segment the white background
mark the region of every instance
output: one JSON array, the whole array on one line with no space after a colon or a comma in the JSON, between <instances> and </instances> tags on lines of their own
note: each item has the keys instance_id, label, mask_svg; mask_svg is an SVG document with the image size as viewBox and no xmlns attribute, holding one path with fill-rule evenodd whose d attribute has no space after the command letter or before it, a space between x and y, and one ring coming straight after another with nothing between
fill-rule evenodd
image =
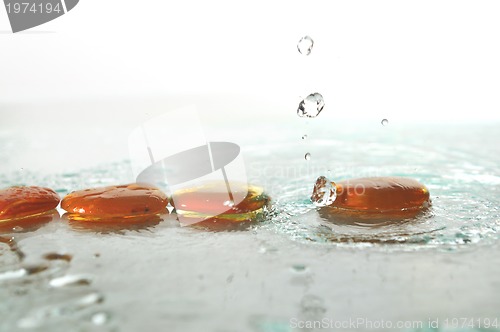
<instances>
[{"instance_id":1,"label":"white background","mask_svg":"<svg viewBox=\"0 0 500 332\"><path fill-rule=\"evenodd\" d=\"M392 122L480 122L500 119L500 1L191 1L169 1L81 0L77 6L67 14L51 22L17 34L11 34L5 8L0 8L0 113L4 120L8 119L10 111L20 105L39 105L56 102L78 104L86 101L117 100L146 100L176 98L181 94L232 95L287 104L284 109L252 108L252 113L281 116L288 112L294 114L299 96L317 91L323 94L326 102L325 117L343 117L349 119L376 119L387 118ZM316 41L312 54L308 57L301 56L296 49L297 41L307 33Z\"/></svg>"}]
</instances>

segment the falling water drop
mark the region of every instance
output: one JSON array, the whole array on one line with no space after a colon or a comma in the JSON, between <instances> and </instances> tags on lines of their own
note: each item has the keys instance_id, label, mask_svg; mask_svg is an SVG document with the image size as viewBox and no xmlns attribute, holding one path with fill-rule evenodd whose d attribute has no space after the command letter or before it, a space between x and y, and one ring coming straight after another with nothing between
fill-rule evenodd
<instances>
[{"instance_id":1,"label":"falling water drop","mask_svg":"<svg viewBox=\"0 0 500 332\"><path fill-rule=\"evenodd\" d=\"M300 53L306 56L307 56L311 53L314 43L314 42L312 38L308 36L303 36L299 41L297 45L297 48Z\"/></svg>"},{"instance_id":2,"label":"falling water drop","mask_svg":"<svg viewBox=\"0 0 500 332\"><path fill-rule=\"evenodd\" d=\"M383 119L381 122L382 125L384 126L388 125L388 120L387 119Z\"/></svg>"},{"instance_id":3,"label":"falling water drop","mask_svg":"<svg viewBox=\"0 0 500 332\"><path fill-rule=\"evenodd\" d=\"M335 183L332 182L327 178L321 175L317 180L314 187L312 197L311 195L311 200L316 206L321 207L333 204L337 196L336 187Z\"/></svg>"},{"instance_id":4,"label":"falling water drop","mask_svg":"<svg viewBox=\"0 0 500 332\"><path fill-rule=\"evenodd\" d=\"M308 152L307 152L304 157L305 159L305 160L309 161L311 158L311 154Z\"/></svg>"},{"instance_id":5,"label":"falling water drop","mask_svg":"<svg viewBox=\"0 0 500 332\"><path fill-rule=\"evenodd\" d=\"M297 114L301 117L306 117L313 118L318 116L323 109L325 105L323 97L321 94L316 92L309 95L304 99L300 102L297 110Z\"/></svg>"}]
</instances>

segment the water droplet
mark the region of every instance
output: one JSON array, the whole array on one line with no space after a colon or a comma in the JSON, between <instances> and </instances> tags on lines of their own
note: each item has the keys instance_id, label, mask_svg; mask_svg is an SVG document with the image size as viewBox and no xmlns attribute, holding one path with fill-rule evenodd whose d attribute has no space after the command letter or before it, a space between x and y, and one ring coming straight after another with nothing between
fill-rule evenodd
<instances>
[{"instance_id":1,"label":"water droplet","mask_svg":"<svg viewBox=\"0 0 500 332\"><path fill-rule=\"evenodd\" d=\"M70 262L72 258L72 255L66 254L52 253L48 253L42 256L46 259L49 260L63 260L67 262Z\"/></svg>"},{"instance_id":2,"label":"water droplet","mask_svg":"<svg viewBox=\"0 0 500 332\"><path fill-rule=\"evenodd\" d=\"M311 200L316 206L321 207L325 206L330 205L334 202L337 196L335 183L334 183L324 176L320 176L317 180L314 186L313 193L311 197Z\"/></svg>"},{"instance_id":3,"label":"water droplet","mask_svg":"<svg viewBox=\"0 0 500 332\"><path fill-rule=\"evenodd\" d=\"M311 155L308 151L308 153L306 153L304 159L305 157L305 160L309 161L311 159Z\"/></svg>"},{"instance_id":4,"label":"water droplet","mask_svg":"<svg viewBox=\"0 0 500 332\"><path fill-rule=\"evenodd\" d=\"M383 119L381 122L382 125L384 126L388 125L388 120L387 119Z\"/></svg>"},{"instance_id":5,"label":"water droplet","mask_svg":"<svg viewBox=\"0 0 500 332\"><path fill-rule=\"evenodd\" d=\"M80 275L68 275L66 276L65 276L53 279L49 282L50 286L56 288L70 286L83 286L90 285L92 280L88 277Z\"/></svg>"},{"instance_id":6,"label":"water droplet","mask_svg":"<svg viewBox=\"0 0 500 332\"><path fill-rule=\"evenodd\" d=\"M23 227L19 226L15 226L11 229L15 232L21 232L25 229Z\"/></svg>"},{"instance_id":7,"label":"water droplet","mask_svg":"<svg viewBox=\"0 0 500 332\"><path fill-rule=\"evenodd\" d=\"M106 313L102 312L98 312L98 313L93 314L91 318L92 323L96 325L104 325L109 319L109 315Z\"/></svg>"},{"instance_id":8,"label":"water droplet","mask_svg":"<svg viewBox=\"0 0 500 332\"><path fill-rule=\"evenodd\" d=\"M323 97L321 94L316 92L316 93L309 94L306 98L301 101L299 105L297 110L297 114L301 117L306 117L313 118L319 115L323 109L325 105Z\"/></svg>"},{"instance_id":9,"label":"water droplet","mask_svg":"<svg viewBox=\"0 0 500 332\"><path fill-rule=\"evenodd\" d=\"M308 36L303 36L299 41L297 45L297 48L300 53L307 56L308 55L311 53L314 43L313 39L312 38Z\"/></svg>"},{"instance_id":10,"label":"water droplet","mask_svg":"<svg viewBox=\"0 0 500 332\"><path fill-rule=\"evenodd\" d=\"M292 267L293 270L297 272L304 272L307 268L307 266L303 264L294 264Z\"/></svg>"},{"instance_id":11,"label":"water droplet","mask_svg":"<svg viewBox=\"0 0 500 332\"><path fill-rule=\"evenodd\" d=\"M306 134L302 136L302 140L306 140L308 137Z\"/></svg>"},{"instance_id":12,"label":"water droplet","mask_svg":"<svg viewBox=\"0 0 500 332\"><path fill-rule=\"evenodd\" d=\"M304 296L301 301L301 310L303 314L314 316L319 316L325 313L326 311L325 305L323 299L317 296L308 294Z\"/></svg>"},{"instance_id":13,"label":"water droplet","mask_svg":"<svg viewBox=\"0 0 500 332\"><path fill-rule=\"evenodd\" d=\"M224 206L233 207L234 205L234 201L232 200L228 200L223 203Z\"/></svg>"}]
</instances>

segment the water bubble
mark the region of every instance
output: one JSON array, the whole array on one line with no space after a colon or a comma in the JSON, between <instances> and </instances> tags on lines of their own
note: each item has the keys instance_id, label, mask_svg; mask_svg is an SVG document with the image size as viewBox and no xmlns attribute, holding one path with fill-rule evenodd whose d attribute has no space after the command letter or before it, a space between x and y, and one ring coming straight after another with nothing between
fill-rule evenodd
<instances>
[{"instance_id":1,"label":"water bubble","mask_svg":"<svg viewBox=\"0 0 500 332\"><path fill-rule=\"evenodd\" d=\"M312 38L308 36L303 36L299 41L297 45L297 48L300 53L307 56L308 55L311 53L314 43L313 39Z\"/></svg>"},{"instance_id":2,"label":"water bubble","mask_svg":"<svg viewBox=\"0 0 500 332\"><path fill-rule=\"evenodd\" d=\"M306 134L302 136L302 140L306 140L308 137Z\"/></svg>"},{"instance_id":3,"label":"water bubble","mask_svg":"<svg viewBox=\"0 0 500 332\"><path fill-rule=\"evenodd\" d=\"M381 124L384 126L388 125L388 120L386 119L382 119Z\"/></svg>"},{"instance_id":4,"label":"water bubble","mask_svg":"<svg viewBox=\"0 0 500 332\"><path fill-rule=\"evenodd\" d=\"M305 160L309 161L311 159L311 155L308 151L308 153L306 153L304 157L305 159Z\"/></svg>"},{"instance_id":5,"label":"water bubble","mask_svg":"<svg viewBox=\"0 0 500 332\"><path fill-rule=\"evenodd\" d=\"M321 207L333 204L337 196L336 189L336 185L327 178L321 175L317 180L314 187L312 197L311 195L311 200L316 206Z\"/></svg>"},{"instance_id":6,"label":"water bubble","mask_svg":"<svg viewBox=\"0 0 500 332\"><path fill-rule=\"evenodd\" d=\"M297 114L301 117L306 117L313 118L318 116L323 109L325 105L323 97L321 94L316 92L309 95L300 102L297 110Z\"/></svg>"}]
</instances>

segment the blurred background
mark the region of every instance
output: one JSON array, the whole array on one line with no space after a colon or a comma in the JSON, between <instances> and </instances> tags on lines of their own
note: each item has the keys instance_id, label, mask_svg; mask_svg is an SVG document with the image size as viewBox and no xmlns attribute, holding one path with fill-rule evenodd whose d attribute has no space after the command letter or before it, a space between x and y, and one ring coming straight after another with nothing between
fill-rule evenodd
<instances>
[{"instance_id":1,"label":"blurred background","mask_svg":"<svg viewBox=\"0 0 500 332\"><path fill-rule=\"evenodd\" d=\"M362 123L377 124L386 117L393 127L407 123L426 126L449 124L471 125L475 123L498 124L500 119L500 65L499 22L500 4L496 1L271 1L150 1L146 2L81 0L74 10L55 20L23 32L12 34L5 9L0 9L0 135L17 136L32 143L20 153L13 139L9 151L20 154L8 168L30 167L52 169L82 167L91 161L127 158L126 135L140 122L162 112L188 105L196 105L206 125L209 139L230 139L227 128L242 128L242 124L273 127L295 125L297 104L310 93L319 92L325 97L326 107L319 118L311 120L309 131L319 124L339 128L348 126L354 132ZM297 52L297 41L307 34L314 39L314 49L308 57ZM28 166L22 155L45 157Z\"/></svg>"}]
</instances>

